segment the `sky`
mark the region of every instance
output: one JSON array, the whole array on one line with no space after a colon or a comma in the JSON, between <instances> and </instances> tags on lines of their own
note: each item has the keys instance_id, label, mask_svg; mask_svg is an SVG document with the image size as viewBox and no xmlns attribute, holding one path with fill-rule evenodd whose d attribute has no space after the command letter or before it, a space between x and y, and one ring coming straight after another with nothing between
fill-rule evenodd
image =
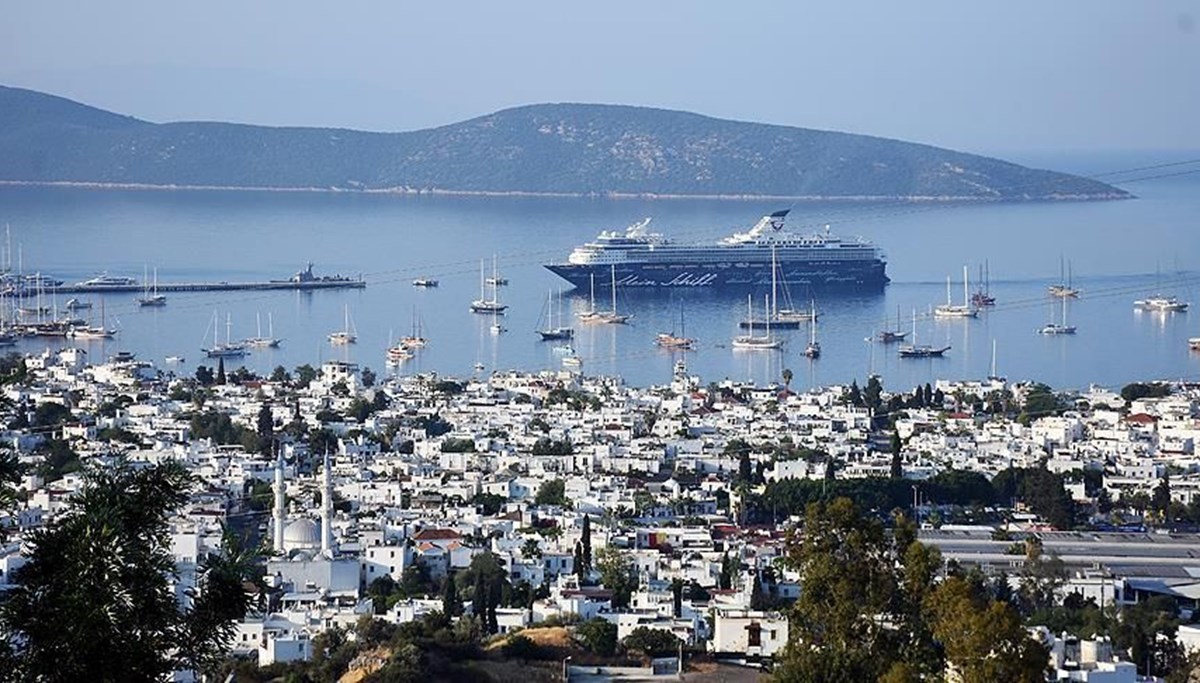
<instances>
[{"instance_id":1,"label":"sky","mask_svg":"<svg viewBox=\"0 0 1200 683\"><path fill-rule=\"evenodd\" d=\"M518 105L546 102L618 103L685 110L718 117L892 137L981 153L1200 149L1200 5L1192 0L942 0L686 2L676 0L530 1L380 2L114 0L110 2L8 2L0 14L0 84L41 90L151 121L214 120L281 126L323 126L399 132L446 124Z\"/></svg>"}]
</instances>

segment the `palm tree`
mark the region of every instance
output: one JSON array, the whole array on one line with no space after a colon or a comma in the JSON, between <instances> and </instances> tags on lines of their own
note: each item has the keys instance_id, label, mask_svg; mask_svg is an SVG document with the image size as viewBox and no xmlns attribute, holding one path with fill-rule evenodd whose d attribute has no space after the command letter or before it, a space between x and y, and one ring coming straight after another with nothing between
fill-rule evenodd
<instances>
[{"instance_id":1,"label":"palm tree","mask_svg":"<svg viewBox=\"0 0 1200 683\"><path fill-rule=\"evenodd\" d=\"M782 377L785 383L785 388L790 394L790 383L794 377L793 372L790 368L784 368L782 372Z\"/></svg>"}]
</instances>

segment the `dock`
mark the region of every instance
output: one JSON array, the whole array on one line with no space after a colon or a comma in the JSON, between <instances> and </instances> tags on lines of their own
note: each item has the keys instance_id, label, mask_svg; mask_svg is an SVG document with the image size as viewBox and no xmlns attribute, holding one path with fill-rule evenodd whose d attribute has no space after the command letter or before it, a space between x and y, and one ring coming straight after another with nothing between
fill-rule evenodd
<instances>
[{"instance_id":1,"label":"dock","mask_svg":"<svg viewBox=\"0 0 1200 683\"><path fill-rule=\"evenodd\" d=\"M304 281L228 282L202 282L158 283L156 289L159 293L174 292L262 291L281 290L363 289L367 286L364 279L331 279ZM145 288L142 284L118 285L89 285L78 283L43 288L43 293L82 294L126 293L142 293Z\"/></svg>"},{"instance_id":2,"label":"dock","mask_svg":"<svg viewBox=\"0 0 1200 683\"><path fill-rule=\"evenodd\" d=\"M337 289L364 289L367 283L361 276L354 278L341 275L317 276L313 273L313 265L310 261L306 267L285 280L250 281L234 282L225 281L209 282L158 282L156 277L153 288L156 293L173 292L269 291L303 291ZM102 276L89 280L72 284L46 278L39 273L35 283L29 281L29 275L19 279L7 273L0 277L0 282L8 293L20 296L27 296L39 291L45 294L81 294L136 293L147 291L147 283L138 282L132 278Z\"/></svg>"}]
</instances>

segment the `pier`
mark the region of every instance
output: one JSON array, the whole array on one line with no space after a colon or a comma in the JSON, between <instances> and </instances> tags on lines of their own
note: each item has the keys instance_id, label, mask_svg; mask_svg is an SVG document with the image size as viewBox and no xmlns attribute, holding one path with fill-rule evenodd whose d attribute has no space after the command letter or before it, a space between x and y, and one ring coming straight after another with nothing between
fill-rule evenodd
<instances>
[{"instance_id":1,"label":"pier","mask_svg":"<svg viewBox=\"0 0 1200 683\"><path fill-rule=\"evenodd\" d=\"M367 287L364 279L337 279L331 278L305 281L226 282L204 282L158 283L156 289L159 293L172 292L262 291L269 290L296 290L305 291L327 289L361 289ZM81 294L128 293L142 293L145 288L143 284L88 285L83 283L75 283L43 288L44 293Z\"/></svg>"}]
</instances>

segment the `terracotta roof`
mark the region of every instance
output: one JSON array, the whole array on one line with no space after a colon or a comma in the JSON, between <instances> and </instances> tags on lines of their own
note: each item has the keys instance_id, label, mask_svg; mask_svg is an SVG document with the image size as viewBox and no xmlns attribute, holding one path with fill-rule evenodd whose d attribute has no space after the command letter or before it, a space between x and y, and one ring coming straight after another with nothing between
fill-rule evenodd
<instances>
[{"instance_id":1,"label":"terracotta roof","mask_svg":"<svg viewBox=\"0 0 1200 683\"><path fill-rule=\"evenodd\" d=\"M438 528L425 528L412 535L412 540L417 541L450 540L461 539L461 534L452 529Z\"/></svg>"}]
</instances>

